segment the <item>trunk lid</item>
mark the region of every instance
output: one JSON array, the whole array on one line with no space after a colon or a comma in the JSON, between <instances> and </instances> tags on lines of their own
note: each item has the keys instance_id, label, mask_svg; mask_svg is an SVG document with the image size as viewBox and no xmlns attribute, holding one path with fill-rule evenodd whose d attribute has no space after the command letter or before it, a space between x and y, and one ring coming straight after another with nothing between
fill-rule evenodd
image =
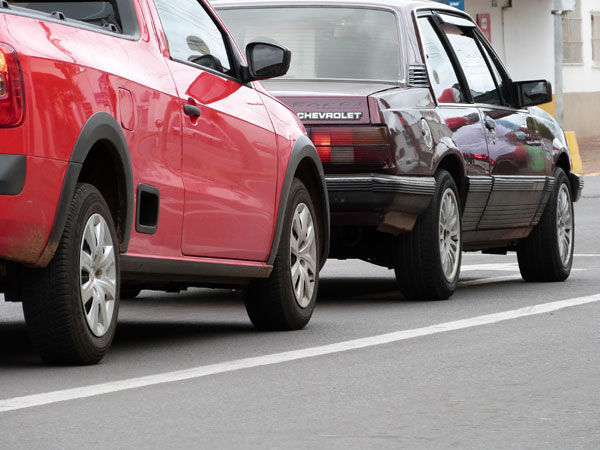
<instances>
[{"instance_id":1,"label":"trunk lid","mask_svg":"<svg viewBox=\"0 0 600 450\"><path fill-rule=\"evenodd\" d=\"M350 126L380 123L378 110L375 100L369 97L378 92L399 87L393 84L330 80L306 81L297 81L286 79L276 79L263 82L264 86L276 97L295 112L305 125L345 125Z\"/></svg>"}]
</instances>

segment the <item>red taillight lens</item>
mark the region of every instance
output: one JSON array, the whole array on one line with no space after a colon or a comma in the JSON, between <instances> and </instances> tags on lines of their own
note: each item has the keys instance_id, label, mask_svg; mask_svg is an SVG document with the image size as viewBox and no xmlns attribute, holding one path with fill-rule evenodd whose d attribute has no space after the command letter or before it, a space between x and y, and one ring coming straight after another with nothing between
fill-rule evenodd
<instances>
[{"instance_id":1,"label":"red taillight lens","mask_svg":"<svg viewBox=\"0 0 600 450\"><path fill-rule=\"evenodd\" d=\"M392 164L391 156L389 148L388 132L386 127L312 127L309 132L323 163L329 163L339 165L349 164L365 166L388 166Z\"/></svg>"},{"instance_id":2,"label":"red taillight lens","mask_svg":"<svg viewBox=\"0 0 600 450\"><path fill-rule=\"evenodd\" d=\"M16 51L11 47L5 44L0 43L0 127L14 127L21 124L24 116L25 106L22 72Z\"/></svg>"}]
</instances>

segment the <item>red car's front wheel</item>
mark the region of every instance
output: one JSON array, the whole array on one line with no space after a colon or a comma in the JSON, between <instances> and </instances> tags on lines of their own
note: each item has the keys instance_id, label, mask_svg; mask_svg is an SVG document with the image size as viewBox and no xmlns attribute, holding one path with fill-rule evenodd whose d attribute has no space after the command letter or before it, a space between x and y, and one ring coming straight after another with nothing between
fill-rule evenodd
<instances>
[{"instance_id":1,"label":"red car's front wheel","mask_svg":"<svg viewBox=\"0 0 600 450\"><path fill-rule=\"evenodd\" d=\"M319 255L321 235L318 226L319 222L309 192L300 180L294 179L287 204L281 239L271 275L268 279L253 281L245 292L245 303L248 314L253 324L259 329L274 330L291 330L303 328L311 318L316 299L319 274Z\"/></svg>"}]
</instances>

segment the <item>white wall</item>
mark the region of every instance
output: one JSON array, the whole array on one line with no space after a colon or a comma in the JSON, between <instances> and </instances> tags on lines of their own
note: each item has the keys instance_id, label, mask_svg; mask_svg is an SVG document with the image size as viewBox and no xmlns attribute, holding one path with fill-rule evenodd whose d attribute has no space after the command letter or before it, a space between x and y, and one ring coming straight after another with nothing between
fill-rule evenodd
<instances>
[{"instance_id":1,"label":"white wall","mask_svg":"<svg viewBox=\"0 0 600 450\"><path fill-rule=\"evenodd\" d=\"M503 61L514 80L539 79L547 79L554 82L554 27L551 12L554 0L512 0L512 8L510 0L497 0L497 7L492 7L492 0L465 0L465 10L476 19L476 13L489 13L491 18L492 34L492 44Z\"/></svg>"},{"instance_id":2,"label":"white wall","mask_svg":"<svg viewBox=\"0 0 600 450\"><path fill-rule=\"evenodd\" d=\"M541 79L547 79L554 83L554 17L551 13L553 5L553 0L513 0L513 7L505 10L504 17L505 22L504 35L506 54L506 64L514 80Z\"/></svg>"}]
</instances>

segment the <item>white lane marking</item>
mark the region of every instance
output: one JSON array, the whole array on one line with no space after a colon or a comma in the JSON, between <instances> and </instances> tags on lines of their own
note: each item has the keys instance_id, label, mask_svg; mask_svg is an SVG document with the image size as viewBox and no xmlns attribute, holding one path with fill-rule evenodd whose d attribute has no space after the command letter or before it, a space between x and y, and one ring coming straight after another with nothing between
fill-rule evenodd
<instances>
[{"instance_id":1,"label":"white lane marking","mask_svg":"<svg viewBox=\"0 0 600 450\"><path fill-rule=\"evenodd\" d=\"M493 271L519 271L518 263L498 263L496 264L480 264L462 265L460 270L461 272L472 271L482 271L486 270Z\"/></svg>"},{"instance_id":2,"label":"white lane marking","mask_svg":"<svg viewBox=\"0 0 600 450\"><path fill-rule=\"evenodd\" d=\"M520 274L516 275L507 275L503 276L482 278L478 279L458 281L457 285L459 287L463 287L479 285L495 283L500 282L518 280L522 280L522 276ZM579 272L587 269L573 268L570 272ZM515 270L518 271L518 268Z\"/></svg>"},{"instance_id":3,"label":"white lane marking","mask_svg":"<svg viewBox=\"0 0 600 450\"><path fill-rule=\"evenodd\" d=\"M574 257L600 257L600 254L574 254Z\"/></svg>"},{"instance_id":4,"label":"white lane marking","mask_svg":"<svg viewBox=\"0 0 600 450\"><path fill-rule=\"evenodd\" d=\"M471 280L459 281L457 284L458 287L463 287L494 283L508 281L519 280L523 280L520 274L517 275L511 275L495 277L484 278Z\"/></svg>"},{"instance_id":5,"label":"white lane marking","mask_svg":"<svg viewBox=\"0 0 600 450\"><path fill-rule=\"evenodd\" d=\"M600 294L535 305L498 313L485 315L414 329L400 331L364 338L315 347L231 361L182 370L105 383L39 394L0 400L0 412L17 410L122 391L155 385L199 378L211 375L281 363L330 354L382 345L419 337L496 323L519 318L542 314L566 308L600 301Z\"/></svg>"}]
</instances>

